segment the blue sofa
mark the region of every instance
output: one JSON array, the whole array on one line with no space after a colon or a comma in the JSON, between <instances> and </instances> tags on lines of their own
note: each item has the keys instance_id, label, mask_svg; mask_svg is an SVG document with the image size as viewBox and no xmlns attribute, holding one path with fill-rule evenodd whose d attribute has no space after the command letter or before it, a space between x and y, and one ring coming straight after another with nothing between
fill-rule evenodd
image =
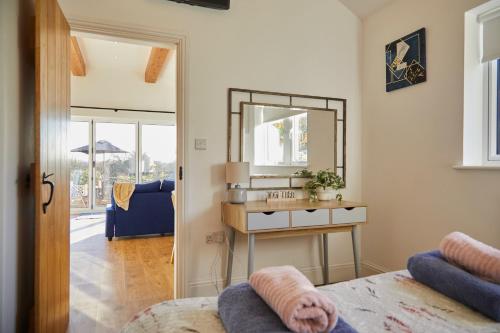
<instances>
[{"instance_id":1,"label":"blue sofa","mask_svg":"<svg viewBox=\"0 0 500 333\"><path fill-rule=\"evenodd\" d=\"M128 211L126 211L116 205L113 195L111 197L111 205L106 208L106 228L105 235L110 242L113 237L146 235L153 234L170 234L174 233L174 209L171 196L175 188L175 181L165 180L162 182L158 181L145 184L136 184L135 190L131 197Z\"/></svg>"}]
</instances>

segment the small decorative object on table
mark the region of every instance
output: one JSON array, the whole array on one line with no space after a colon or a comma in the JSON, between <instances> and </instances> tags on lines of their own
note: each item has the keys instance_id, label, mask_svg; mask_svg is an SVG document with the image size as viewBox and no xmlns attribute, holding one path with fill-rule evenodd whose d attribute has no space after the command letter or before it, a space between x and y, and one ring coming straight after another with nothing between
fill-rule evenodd
<instances>
[{"instance_id":1,"label":"small decorative object on table","mask_svg":"<svg viewBox=\"0 0 500 333\"><path fill-rule=\"evenodd\" d=\"M295 192L292 190L281 190L279 191L271 191L267 192L267 196L266 200L267 202L286 201L295 201L296 199Z\"/></svg>"},{"instance_id":2,"label":"small decorative object on table","mask_svg":"<svg viewBox=\"0 0 500 333\"><path fill-rule=\"evenodd\" d=\"M312 179L307 182L304 187L304 191L308 193L310 201L319 201L317 200L325 201L332 200L335 198L340 202L342 199L342 195L339 193L335 196L335 192L344 187L344 182L341 177L337 175L329 169L325 170L319 170L316 174L312 174Z\"/></svg>"},{"instance_id":3,"label":"small decorative object on table","mask_svg":"<svg viewBox=\"0 0 500 333\"><path fill-rule=\"evenodd\" d=\"M249 162L226 162L226 184L235 184L235 187L229 189L229 201L232 203L245 203L247 200L247 193L245 188L241 188L240 184L249 182Z\"/></svg>"}]
</instances>

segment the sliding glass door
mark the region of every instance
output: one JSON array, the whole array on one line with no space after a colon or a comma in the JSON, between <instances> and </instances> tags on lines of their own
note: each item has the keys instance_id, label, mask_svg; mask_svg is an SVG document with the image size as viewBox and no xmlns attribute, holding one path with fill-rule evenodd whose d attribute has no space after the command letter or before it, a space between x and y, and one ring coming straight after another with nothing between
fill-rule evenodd
<instances>
[{"instance_id":1,"label":"sliding glass door","mask_svg":"<svg viewBox=\"0 0 500 333\"><path fill-rule=\"evenodd\" d=\"M91 208L91 199L90 195L91 187L91 172L90 163L91 159L89 155L90 139L90 122L86 121L72 121L70 127L70 133L71 133L69 142L70 150L70 203L72 209L87 209Z\"/></svg>"},{"instance_id":2,"label":"sliding glass door","mask_svg":"<svg viewBox=\"0 0 500 333\"><path fill-rule=\"evenodd\" d=\"M141 127L140 138L141 136L141 182L147 182L164 179L175 179L176 159L176 126L142 124Z\"/></svg>"},{"instance_id":3,"label":"sliding glass door","mask_svg":"<svg viewBox=\"0 0 500 333\"><path fill-rule=\"evenodd\" d=\"M71 208L79 210L101 210L111 202L112 187L115 182L123 182L140 183L166 179L175 179L176 159L176 129L174 125L133 122L129 123L89 119L71 121L70 146L71 168Z\"/></svg>"},{"instance_id":4,"label":"sliding glass door","mask_svg":"<svg viewBox=\"0 0 500 333\"><path fill-rule=\"evenodd\" d=\"M136 183L136 153L137 147L136 140L137 124L97 122L95 125L94 174L95 184L95 206L101 207L111 203L112 186L116 182L127 182Z\"/></svg>"}]
</instances>

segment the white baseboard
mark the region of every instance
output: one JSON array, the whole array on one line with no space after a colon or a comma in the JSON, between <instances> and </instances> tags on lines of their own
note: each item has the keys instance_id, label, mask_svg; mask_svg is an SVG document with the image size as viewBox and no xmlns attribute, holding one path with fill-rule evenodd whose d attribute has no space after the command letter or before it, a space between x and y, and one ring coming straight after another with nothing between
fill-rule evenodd
<instances>
[{"instance_id":1,"label":"white baseboard","mask_svg":"<svg viewBox=\"0 0 500 333\"><path fill-rule=\"evenodd\" d=\"M330 283L335 283L350 280L355 278L354 267L354 263L347 263L343 264L329 265ZM213 281L205 280L201 281L192 282L188 284L188 297L217 296L217 291ZM322 277L322 268L320 265L315 267L309 267L299 268L299 270L315 284L319 285L323 284ZM368 276L383 273L388 271L382 267L372 263L367 263L363 262L362 265L361 276ZM242 276L233 276L232 280L232 284L235 284L247 281L246 277ZM223 279L219 279L217 280L219 291L220 293L223 288Z\"/></svg>"},{"instance_id":2,"label":"white baseboard","mask_svg":"<svg viewBox=\"0 0 500 333\"><path fill-rule=\"evenodd\" d=\"M362 266L362 274L363 276L367 276L385 273L390 271L390 270L386 268L371 262L363 261Z\"/></svg>"}]
</instances>

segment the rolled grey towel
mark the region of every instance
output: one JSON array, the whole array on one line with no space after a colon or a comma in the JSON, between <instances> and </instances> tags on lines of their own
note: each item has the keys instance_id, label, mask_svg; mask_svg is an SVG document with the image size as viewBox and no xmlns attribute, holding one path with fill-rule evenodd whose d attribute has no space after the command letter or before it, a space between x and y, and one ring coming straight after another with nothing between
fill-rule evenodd
<instances>
[{"instance_id":1,"label":"rolled grey towel","mask_svg":"<svg viewBox=\"0 0 500 333\"><path fill-rule=\"evenodd\" d=\"M500 285L482 279L464 270L449 263L438 250L414 255L408 261L407 268L415 280L469 307L500 323Z\"/></svg>"},{"instance_id":2,"label":"rolled grey towel","mask_svg":"<svg viewBox=\"0 0 500 333\"><path fill-rule=\"evenodd\" d=\"M219 314L226 330L229 333L287 333L291 332L283 323L279 317L260 297L247 282L226 288L218 298L218 304ZM352 327L339 317L337 324L331 333L358 333Z\"/></svg>"}]
</instances>

